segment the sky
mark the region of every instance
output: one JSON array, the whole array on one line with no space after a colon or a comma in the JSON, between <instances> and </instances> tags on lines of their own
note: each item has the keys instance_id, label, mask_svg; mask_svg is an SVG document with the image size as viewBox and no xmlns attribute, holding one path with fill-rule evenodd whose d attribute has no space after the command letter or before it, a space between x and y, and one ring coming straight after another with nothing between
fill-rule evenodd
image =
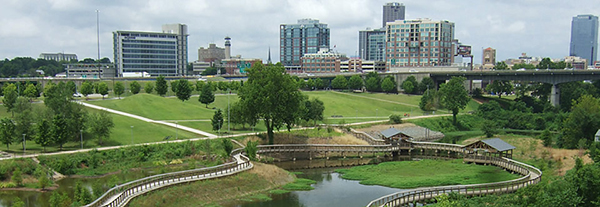
<instances>
[{"instance_id":1,"label":"sky","mask_svg":"<svg viewBox=\"0 0 600 207\"><path fill-rule=\"evenodd\" d=\"M232 38L231 55L240 55L244 58L260 58L266 61L270 47L273 62L279 62L279 25L296 23L298 19L311 18L327 24L331 32L331 47L336 46L335 50L352 57L358 52L358 31L368 28L380 28L382 19L382 6L390 0L2 0L0 11L0 58L29 57L37 58L42 52L53 53L60 52L77 54L79 59L97 58L96 13L98 9L99 26L100 56L113 59L112 32L119 30L160 32L162 24L182 23L188 25L189 35L188 46L189 62L197 60L197 49L213 43L222 48L225 35ZM600 1L592 0L565 1L560 0L407 0L399 2L406 6L406 19L429 18L433 20L447 20L455 23L455 36L462 44L471 45L475 63L480 63L483 48L491 47L497 49L497 60L519 57L523 53L536 57L562 58L568 55L572 17L581 14L600 15Z\"/></svg>"}]
</instances>

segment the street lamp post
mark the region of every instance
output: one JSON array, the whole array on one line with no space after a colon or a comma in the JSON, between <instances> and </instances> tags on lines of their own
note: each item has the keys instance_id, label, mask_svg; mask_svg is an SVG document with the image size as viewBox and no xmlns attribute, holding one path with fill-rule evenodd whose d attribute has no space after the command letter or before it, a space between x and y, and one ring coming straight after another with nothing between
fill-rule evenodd
<instances>
[{"instance_id":1,"label":"street lamp post","mask_svg":"<svg viewBox=\"0 0 600 207\"><path fill-rule=\"evenodd\" d=\"M82 140L83 142L82 134L83 130L80 130L80 137L81 149L83 149L83 143Z\"/></svg>"},{"instance_id":2,"label":"street lamp post","mask_svg":"<svg viewBox=\"0 0 600 207\"><path fill-rule=\"evenodd\" d=\"M134 126L131 126L131 143L133 146L134 141L133 143L133 130Z\"/></svg>"}]
</instances>

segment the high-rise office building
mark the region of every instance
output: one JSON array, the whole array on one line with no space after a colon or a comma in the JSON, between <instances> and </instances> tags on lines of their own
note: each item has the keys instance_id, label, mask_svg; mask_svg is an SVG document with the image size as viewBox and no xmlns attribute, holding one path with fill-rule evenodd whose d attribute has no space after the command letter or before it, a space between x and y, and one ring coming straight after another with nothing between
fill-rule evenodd
<instances>
[{"instance_id":1,"label":"high-rise office building","mask_svg":"<svg viewBox=\"0 0 600 207\"><path fill-rule=\"evenodd\" d=\"M434 66L448 66L452 64L454 55L454 50L452 44L454 37L454 23L447 21L435 21L428 19L419 19L415 20L399 20L387 24L386 28L387 34L387 46L386 50L387 64L388 69L392 67L397 67Z\"/></svg>"},{"instance_id":2,"label":"high-rise office building","mask_svg":"<svg viewBox=\"0 0 600 207\"><path fill-rule=\"evenodd\" d=\"M280 24L280 61L285 66L300 66L301 62L300 58L305 54L310 53L317 53L320 48L330 49L330 30L327 26L327 24L319 23L319 20L311 19L301 19L295 24Z\"/></svg>"},{"instance_id":3,"label":"high-rise office building","mask_svg":"<svg viewBox=\"0 0 600 207\"><path fill-rule=\"evenodd\" d=\"M379 61L385 61L385 57L386 33L385 26L387 22L393 22L396 20L404 20L405 16L405 6L400 3L388 3L383 6L382 25L382 29L371 29L367 28L366 30L359 31L359 55L362 59L366 60Z\"/></svg>"},{"instance_id":4,"label":"high-rise office building","mask_svg":"<svg viewBox=\"0 0 600 207\"><path fill-rule=\"evenodd\" d=\"M383 11L382 28L384 28L388 22L393 22L397 20L404 20L405 18L405 6L401 3L394 2L392 3L386 3L383 7Z\"/></svg>"},{"instance_id":5,"label":"high-rise office building","mask_svg":"<svg viewBox=\"0 0 600 207\"><path fill-rule=\"evenodd\" d=\"M114 59L119 77L125 72L147 72L153 76L182 76L187 74L187 26L183 24L171 24L169 25L163 25L163 32L118 31L113 32Z\"/></svg>"},{"instance_id":6,"label":"high-rise office building","mask_svg":"<svg viewBox=\"0 0 600 207\"><path fill-rule=\"evenodd\" d=\"M578 15L572 19L571 31L570 52L569 51L570 56L576 56L584 58L588 60L588 64L593 64L597 60L598 34L598 17L591 15Z\"/></svg>"}]
</instances>

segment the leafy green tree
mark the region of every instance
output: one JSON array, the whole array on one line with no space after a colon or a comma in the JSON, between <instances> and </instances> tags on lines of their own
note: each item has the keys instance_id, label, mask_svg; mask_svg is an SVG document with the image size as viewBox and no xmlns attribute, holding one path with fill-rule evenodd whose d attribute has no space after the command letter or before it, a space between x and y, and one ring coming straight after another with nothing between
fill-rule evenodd
<instances>
[{"instance_id":1,"label":"leafy green tree","mask_svg":"<svg viewBox=\"0 0 600 207\"><path fill-rule=\"evenodd\" d=\"M70 80L66 83L67 92L71 94L73 94L77 93L77 87L74 81Z\"/></svg>"},{"instance_id":2,"label":"leafy green tree","mask_svg":"<svg viewBox=\"0 0 600 207\"><path fill-rule=\"evenodd\" d=\"M434 89L429 89L423 93L423 95L420 100L419 105L420 109L424 111L436 111L439 106L439 99L437 91Z\"/></svg>"},{"instance_id":3,"label":"leafy green tree","mask_svg":"<svg viewBox=\"0 0 600 207\"><path fill-rule=\"evenodd\" d=\"M285 124L289 129L300 116L301 103L304 99L301 94L296 83L290 75L286 73L283 65L279 63L275 65L270 64L265 66L260 63L255 63L247 72L248 80L241 89L238 94L240 98L240 102L252 117L262 118L267 129L267 136L270 144L274 144L274 138L273 131L276 127L278 129Z\"/></svg>"},{"instance_id":4,"label":"leafy green tree","mask_svg":"<svg viewBox=\"0 0 600 207\"><path fill-rule=\"evenodd\" d=\"M206 82L204 81L197 81L196 84L196 88L195 86L196 91L201 92L203 88L205 84L206 86Z\"/></svg>"},{"instance_id":5,"label":"leafy green tree","mask_svg":"<svg viewBox=\"0 0 600 207\"><path fill-rule=\"evenodd\" d=\"M132 94L138 94L140 92L141 88L140 82L139 84L137 81L133 81L130 85L130 89Z\"/></svg>"},{"instance_id":6,"label":"leafy green tree","mask_svg":"<svg viewBox=\"0 0 600 207\"><path fill-rule=\"evenodd\" d=\"M179 85L179 80L175 80L175 81L170 82L171 86L171 89L173 93L177 93L178 88L179 90L178 83Z\"/></svg>"},{"instance_id":7,"label":"leafy green tree","mask_svg":"<svg viewBox=\"0 0 600 207\"><path fill-rule=\"evenodd\" d=\"M180 79L176 85L178 89L177 90L176 95L178 99L184 101L189 100L192 94L192 89L193 91L192 85L185 79Z\"/></svg>"},{"instance_id":8,"label":"leafy green tree","mask_svg":"<svg viewBox=\"0 0 600 207\"><path fill-rule=\"evenodd\" d=\"M198 100L203 104L207 105L206 106L207 109L209 104L213 102L214 102L215 98L214 94L212 92L211 86L208 84L204 84L200 95Z\"/></svg>"},{"instance_id":9,"label":"leafy green tree","mask_svg":"<svg viewBox=\"0 0 600 207\"><path fill-rule=\"evenodd\" d=\"M230 156L233 149L233 144L230 139L226 139L228 138L222 140L222 144L228 158Z\"/></svg>"},{"instance_id":10,"label":"leafy green tree","mask_svg":"<svg viewBox=\"0 0 600 207\"><path fill-rule=\"evenodd\" d=\"M160 75L156 80L156 88L155 88L158 95L163 96L167 93L168 88L167 83L164 77L165 76Z\"/></svg>"},{"instance_id":11,"label":"leafy green tree","mask_svg":"<svg viewBox=\"0 0 600 207\"><path fill-rule=\"evenodd\" d=\"M111 116L105 111L99 111L101 112L90 114L92 115L88 116L88 121L85 123L88 123L88 127L90 131L90 133L97 137L99 145L103 145L103 139L108 139L110 136L111 129L115 126Z\"/></svg>"},{"instance_id":12,"label":"leafy green tree","mask_svg":"<svg viewBox=\"0 0 600 207\"><path fill-rule=\"evenodd\" d=\"M390 93L394 92L396 88L395 84L392 79L386 78L382 81L381 85L381 89L385 92L388 93Z\"/></svg>"},{"instance_id":13,"label":"leafy green tree","mask_svg":"<svg viewBox=\"0 0 600 207\"><path fill-rule=\"evenodd\" d=\"M55 191L54 190L52 194L50 197L49 201L50 207L67 207L72 205L72 202L68 195L65 193L63 193L61 194Z\"/></svg>"},{"instance_id":14,"label":"leafy green tree","mask_svg":"<svg viewBox=\"0 0 600 207\"><path fill-rule=\"evenodd\" d=\"M67 127L67 121L64 116L60 114L55 114L52 123L51 132L52 142L60 146L60 150L62 150L63 145L68 142L69 134L69 130Z\"/></svg>"},{"instance_id":15,"label":"leafy green tree","mask_svg":"<svg viewBox=\"0 0 600 207\"><path fill-rule=\"evenodd\" d=\"M503 93L509 94L513 90L513 86L511 82L509 81L495 80L497 81L494 81L490 84L486 86L486 90L491 92L495 92L498 96L500 99Z\"/></svg>"},{"instance_id":16,"label":"leafy green tree","mask_svg":"<svg viewBox=\"0 0 600 207\"><path fill-rule=\"evenodd\" d=\"M402 117L400 115L396 114L393 114L389 116L389 122L392 124L398 124L402 123Z\"/></svg>"},{"instance_id":17,"label":"leafy green tree","mask_svg":"<svg viewBox=\"0 0 600 207\"><path fill-rule=\"evenodd\" d=\"M4 93L3 100L3 105L7 108L7 112L12 112L12 108L13 109L16 102L18 96L17 87L13 84L8 84L7 86L3 87L3 95ZM14 116L14 112L13 112L11 116Z\"/></svg>"},{"instance_id":18,"label":"leafy green tree","mask_svg":"<svg viewBox=\"0 0 600 207\"><path fill-rule=\"evenodd\" d=\"M74 198L75 202L77 202L82 205L84 205L91 202L91 194L87 188L83 186L81 182L79 181L77 181L75 186L74 193Z\"/></svg>"},{"instance_id":19,"label":"leafy green tree","mask_svg":"<svg viewBox=\"0 0 600 207\"><path fill-rule=\"evenodd\" d=\"M92 84L94 91L94 93L100 94L99 89L100 84L99 82L95 82ZM104 83L103 81L102 83Z\"/></svg>"},{"instance_id":20,"label":"leafy green tree","mask_svg":"<svg viewBox=\"0 0 600 207\"><path fill-rule=\"evenodd\" d=\"M31 140L31 138L34 134L34 127L30 124L34 122L34 118L32 110L32 105L27 98L23 97L18 97L15 107L15 110L19 112L16 114L14 119L15 125L15 130L17 135L25 135L25 140ZM22 143L24 148L26 143L23 143L25 141L21 137L17 137L15 141L17 143Z\"/></svg>"},{"instance_id":21,"label":"leafy green tree","mask_svg":"<svg viewBox=\"0 0 600 207\"><path fill-rule=\"evenodd\" d=\"M346 77L342 75L338 75L332 80L331 85L333 89L345 89L349 86L347 86L347 81Z\"/></svg>"},{"instance_id":22,"label":"leafy green tree","mask_svg":"<svg viewBox=\"0 0 600 207\"><path fill-rule=\"evenodd\" d=\"M212 118L211 117L212 130L220 132L220 130L222 127L224 121L223 118L222 111L221 109L217 109L214 114Z\"/></svg>"},{"instance_id":23,"label":"leafy green tree","mask_svg":"<svg viewBox=\"0 0 600 207\"><path fill-rule=\"evenodd\" d=\"M314 80L314 87L317 89L324 89L326 86L324 81L322 80L324 79L318 78Z\"/></svg>"},{"instance_id":24,"label":"leafy green tree","mask_svg":"<svg viewBox=\"0 0 600 207\"><path fill-rule=\"evenodd\" d=\"M40 145L40 146L44 147L44 151L46 151L46 147L50 145L51 143L51 136L50 138L51 132L51 123L46 119L44 118L40 120L39 121L36 127L37 127L37 133L35 137L35 143Z\"/></svg>"},{"instance_id":25,"label":"leafy green tree","mask_svg":"<svg viewBox=\"0 0 600 207\"><path fill-rule=\"evenodd\" d=\"M41 173L43 174L38 175L38 183L41 189L43 190L47 187L50 186L51 183L49 179L47 174L45 173Z\"/></svg>"},{"instance_id":26,"label":"leafy green tree","mask_svg":"<svg viewBox=\"0 0 600 207\"><path fill-rule=\"evenodd\" d=\"M248 141L246 144L246 148L245 146L244 150L248 156L251 160L256 160L256 156L258 149L258 141L252 142L254 141Z\"/></svg>"},{"instance_id":27,"label":"leafy green tree","mask_svg":"<svg viewBox=\"0 0 600 207\"><path fill-rule=\"evenodd\" d=\"M124 93L124 86L122 82L116 82L114 87L113 90L113 91L119 98L120 100L120 96Z\"/></svg>"},{"instance_id":28,"label":"leafy green tree","mask_svg":"<svg viewBox=\"0 0 600 207\"><path fill-rule=\"evenodd\" d=\"M81 85L80 89L80 93L87 99L88 95L93 93L93 87L92 83L88 82L89 81L84 81Z\"/></svg>"},{"instance_id":29,"label":"leafy green tree","mask_svg":"<svg viewBox=\"0 0 600 207\"><path fill-rule=\"evenodd\" d=\"M440 97L442 105L447 109L451 110L453 115L453 122L455 126L457 123L456 116L460 110L465 108L470 99L466 90L464 87L464 81L467 80L463 77L452 77L449 82L443 84L440 88L441 97Z\"/></svg>"},{"instance_id":30,"label":"leafy green tree","mask_svg":"<svg viewBox=\"0 0 600 207\"><path fill-rule=\"evenodd\" d=\"M380 90L380 86L379 79L375 77L369 77L366 82L365 87L369 92L375 92Z\"/></svg>"},{"instance_id":31,"label":"leafy green tree","mask_svg":"<svg viewBox=\"0 0 600 207\"><path fill-rule=\"evenodd\" d=\"M154 84L151 82L147 82L144 88L144 91L149 94L151 94L153 92L154 88Z\"/></svg>"},{"instance_id":32,"label":"leafy green tree","mask_svg":"<svg viewBox=\"0 0 600 207\"><path fill-rule=\"evenodd\" d=\"M543 145L546 147L551 147L553 143L552 135L548 129L545 129L540 136L540 138L543 142Z\"/></svg>"},{"instance_id":33,"label":"leafy green tree","mask_svg":"<svg viewBox=\"0 0 600 207\"><path fill-rule=\"evenodd\" d=\"M39 94L36 86L30 83L29 85L28 83L24 92L24 95L30 99L30 100L35 98L39 96Z\"/></svg>"},{"instance_id":34,"label":"leafy green tree","mask_svg":"<svg viewBox=\"0 0 600 207\"><path fill-rule=\"evenodd\" d=\"M22 186L23 184L23 179L21 170L18 166L12 173L11 181L18 185L18 186Z\"/></svg>"},{"instance_id":35,"label":"leafy green tree","mask_svg":"<svg viewBox=\"0 0 600 207\"><path fill-rule=\"evenodd\" d=\"M353 75L348 81L348 88L355 90L360 90L363 86L363 82L362 78L358 75Z\"/></svg>"},{"instance_id":36,"label":"leafy green tree","mask_svg":"<svg viewBox=\"0 0 600 207\"><path fill-rule=\"evenodd\" d=\"M225 81L221 81L217 82L217 88L220 90L224 92L227 91L228 87L229 89L229 82Z\"/></svg>"},{"instance_id":37,"label":"leafy green tree","mask_svg":"<svg viewBox=\"0 0 600 207\"><path fill-rule=\"evenodd\" d=\"M9 145L13 143L13 142L17 136L16 131L15 132L16 127L14 123L10 118L6 117L0 120L1 125L0 126L0 141L7 146L7 150L9 149Z\"/></svg>"},{"instance_id":38,"label":"leafy green tree","mask_svg":"<svg viewBox=\"0 0 600 207\"><path fill-rule=\"evenodd\" d=\"M410 94L414 93L414 88L415 90L413 83L409 81L404 81L402 85L402 89L403 88L405 93Z\"/></svg>"},{"instance_id":39,"label":"leafy green tree","mask_svg":"<svg viewBox=\"0 0 600 207\"><path fill-rule=\"evenodd\" d=\"M418 91L419 93L423 93L429 89L435 89L435 82L429 77L424 77L418 85Z\"/></svg>"},{"instance_id":40,"label":"leafy green tree","mask_svg":"<svg viewBox=\"0 0 600 207\"><path fill-rule=\"evenodd\" d=\"M588 142L592 142L596 132L600 126L600 101L592 96L590 95L585 95L574 102L571 112L563 122L561 130L563 147L573 149L578 147L577 144L580 139L584 139Z\"/></svg>"},{"instance_id":41,"label":"leafy green tree","mask_svg":"<svg viewBox=\"0 0 600 207\"><path fill-rule=\"evenodd\" d=\"M108 90L109 92L108 86L106 82L103 82L99 83L99 84L97 88L98 89L98 93L101 94L103 99L104 99L105 96L108 95Z\"/></svg>"},{"instance_id":42,"label":"leafy green tree","mask_svg":"<svg viewBox=\"0 0 600 207\"><path fill-rule=\"evenodd\" d=\"M490 120L485 120L482 124L482 130L488 139L494 136L494 134L497 134L498 132L497 126L495 122Z\"/></svg>"},{"instance_id":43,"label":"leafy green tree","mask_svg":"<svg viewBox=\"0 0 600 207\"><path fill-rule=\"evenodd\" d=\"M306 121L313 120L313 123L315 126L317 121L321 121L324 119L323 114L325 107L324 108L324 103L318 99L308 100L307 98L304 102L304 109L305 109L304 113L301 118Z\"/></svg>"},{"instance_id":44,"label":"leafy green tree","mask_svg":"<svg viewBox=\"0 0 600 207\"><path fill-rule=\"evenodd\" d=\"M508 70L509 68L507 64L505 62L501 61L502 62L497 62L494 67L495 70Z\"/></svg>"}]
</instances>

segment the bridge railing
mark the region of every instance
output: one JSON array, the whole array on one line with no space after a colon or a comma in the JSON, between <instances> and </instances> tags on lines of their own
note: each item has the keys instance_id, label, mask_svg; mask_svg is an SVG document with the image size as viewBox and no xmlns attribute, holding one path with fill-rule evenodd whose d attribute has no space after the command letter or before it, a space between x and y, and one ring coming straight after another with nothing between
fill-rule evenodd
<instances>
[{"instance_id":1,"label":"bridge railing","mask_svg":"<svg viewBox=\"0 0 600 207\"><path fill-rule=\"evenodd\" d=\"M360 152L367 153L386 152L397 151L399 147L395 147L388 145L340 145L318 144L292 144L288 145L258 145L258 153L264 153L287 152Z\"/></svg>"},{"instance_id":2,"label":"bridge railing","mask_svg":"<svg viewBox=\"0 0 600 207\"><path fill-rule=\"evenodd\" d=\"M385 145L385 144L384 140L380 139L377 139L373 137L367 133L360 131L358 131L354 129L350 129L350 133L354 136L360 139L365 141L371 145Z\"/></svg>"},{"instance_id":3,"label":"bridge railing","mask_svg":"<svg viewBox=\"0 0 600 207\"><path fill-rule=\"evenodd\" d=\"M511 159L505 158L482 156L469 156L468 159L475 162L482 162L489 163L520 174L524 175L524 177L512 180L499 182L482 184L460 185L433 187L427 187L408 190L384 196L378 199L371 201L367 206L371 207L388 206L399 206L426 199L432 199L439 195L453 192L471 196L473 195L492 194L506 193L513 192L529 185L539 183L541 179L542 173L540 170L534 167Z\"/></svg>"},{"instance_id":4,"label":"bridge railing","mask_svg":"<svg viewBox=\"0 0 600 207\"><path fill-rule=\"evenodd\" d=\"M211 167L189 170L155 175L132 181L116 186L110 189L97 199L86 206L91 207L105 206L114 207L122 205L130 199L135 192L146 190L158 185L167 184L174 181L179 182L188 180L192 181L201 178L207 178L223 176L236 172L248 169L252 165L246 156L240 155L242 162L234 161ZM237 155L241 153L241 149L238 149L232 152L232 156ZM191 177L196 176L196 179ZM110 203L106 203L112 200Z\"/></svg>"}]
</instances>

